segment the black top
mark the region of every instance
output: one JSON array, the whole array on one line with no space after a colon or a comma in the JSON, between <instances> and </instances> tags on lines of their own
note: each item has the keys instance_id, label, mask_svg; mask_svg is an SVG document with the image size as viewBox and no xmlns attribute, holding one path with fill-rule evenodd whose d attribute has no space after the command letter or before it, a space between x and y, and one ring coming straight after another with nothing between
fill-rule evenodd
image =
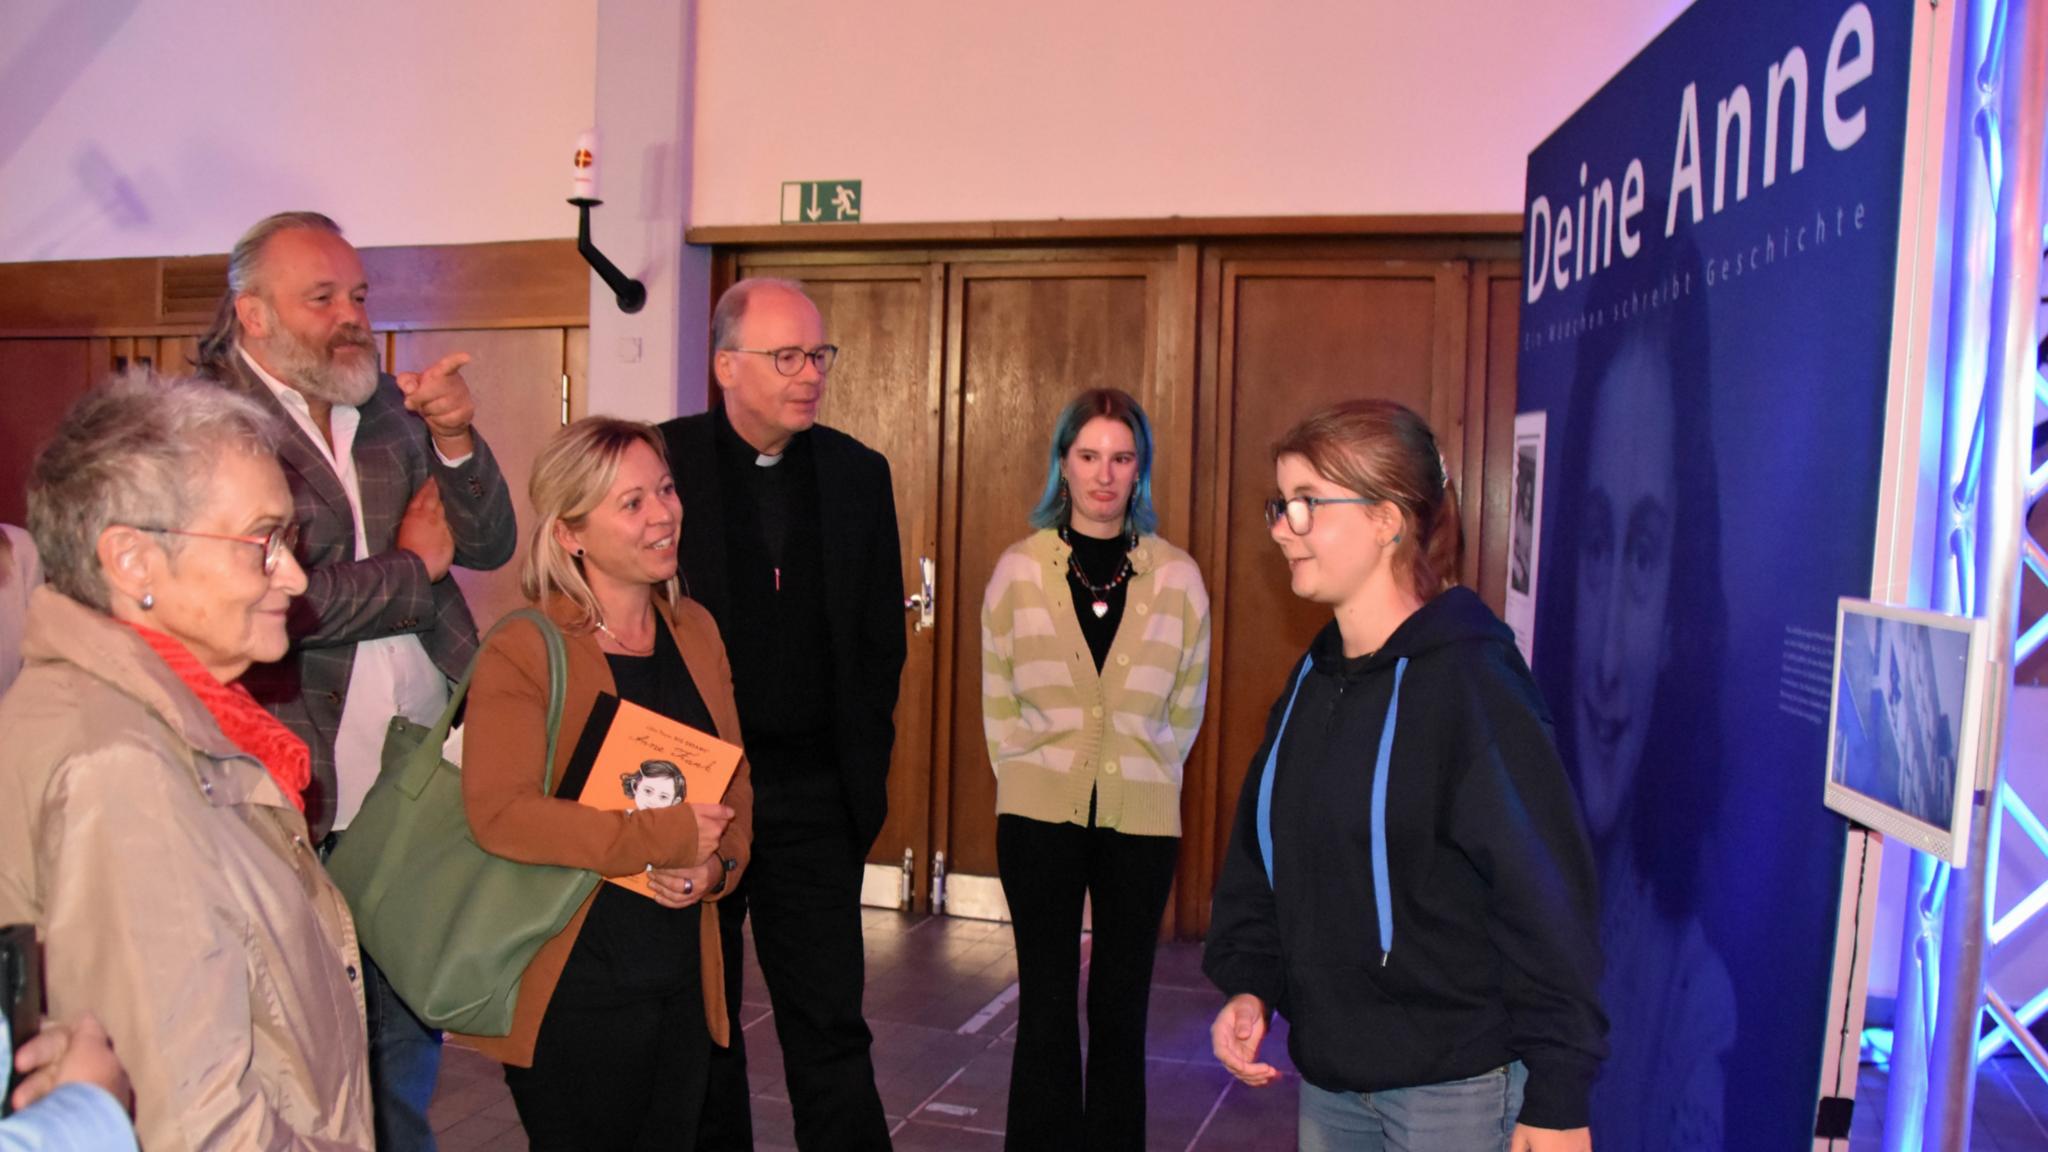
<instances>
[{"instance_id":1,"label":"black top","mask_svg":"<svg viewBox=\"0 0 2048 1152\"><path fill-rule=\"evenodd\" d=\"M669 909L644 896L611 883L601 883L554 993L557 1002L587 1006L612 1006L694 992L700 985L700 908ZM667 627L656 621L654 652L642 658L606 653L621 698L714 737L716 726ZM589 767L566 775L556 795L571 799L581 794Z\"/></svg>"},{"instance_id":2,"label":"black top","mask_svg":"<svg viewBox=\"0 0 2048 1152\"><path fill-rule=\"evenodd\" d=\"M881 454L840 431L819 423L799 436L815 477L827 627L824 645L830 656L829 703L836 814L852 821L858 842L873 841L887 815L887 776L895 738L894 713L909 631L905 625L903 563L889 463ZM736 614L735 590L741 574L732 569L727 522L737 515L720 462L721 411L711 411L675 419L660 425L686 510L681 529L680 554L690 595L715 618L729 653L736 657L758 641ZM767 808L760 795L772 772L758 741L747 740L757 796L757 835ZM739 711L743 732L752 721L743 700Z\"/></svg>"},{"instance_id":3,"label":"black top","mask_svg":"<svg viewBox=\"0 0 2048 1152\"><path fill-rule=\"evenodd\" d=\"M818 478L808 435L795 436L775 464L763 465L761 456L735 432L721 409L717 415L717 448L725 508L725 537L731 618L723 624L727 635L746 638L727 645L742 731L756 774L764 778L788 773L829 772L833 767L833 660L827 616Z\"/></svg>"},{"instance_id":4,"label":"black top","mask_svg":"<svg viewBox=\"0 0 2048 1152\"><path fill-rule=\"evenodd\" d=\"M1313 643L1273 773L1268 827L1260 829L1259 796L1268 753L1301 665L1292 666L1244 785L1215 894L1203 969L1226 995L1255 994L1290 1020L1289 1052L1304 1078L1325 1090L1367 1092L1469 1078L1520 1058L1528 1068L1522 1123L1565 1130L1587 1124L1589 1090L1606 1051L1595 874L1577 803L1553 741L1550 719L1509 631L1470 590L1454 586L1415 611L1370 657L1347 661L1334 622ZM1395 731L1386 779L1385 846L1394 932L1383 962L1372 862L1372 795L1381 730L1391 721ZM1402 662L1398 707L1388 716Z\"/></svg>"},{"instance_id":5,"label":"black top","mask_svg":"<svg viewBox=\"0 0 2048 1152\"><path fill-rule=\"evenodd\" d=\"M1064 529L1062 535L1073 551L1069 560L1068 578L1077 617L1098 671L1102 670L1124 613L1129 582L1126 575L1130 538L1124 535L1108 539L1099 539ZM1092 608L1097 601L1105 605L1105 610L1099 617ZM1115 587L1099 595L1095 590L1113 583Z\"/></svg>"}]
</instances>

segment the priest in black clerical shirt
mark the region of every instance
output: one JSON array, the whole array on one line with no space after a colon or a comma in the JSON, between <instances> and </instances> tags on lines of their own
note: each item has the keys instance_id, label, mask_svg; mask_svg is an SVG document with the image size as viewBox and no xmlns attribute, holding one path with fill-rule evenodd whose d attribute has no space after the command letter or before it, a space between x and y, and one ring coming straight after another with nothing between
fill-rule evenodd
<instances>
[{"instance_id":1,"label":"priest in black clerical shirt","mask_svg":"<svg viewBox=\"0 0 2048 1152\"><path fill-rule=\"evenodd\" d=\"M899 537L888 463L879 453L815 420L837 348L826 343L821 316L799 283L749 278L727 290L713 314L713 365L723 403L711 412L670 421L662 428L684 507L682 566L687 591L717 618L726 645L755 792L754 855L739 893L720 902L734 1045L714 1053L699 1149L752 1149L745 1059L736 1016L740 1002L740 924L751 913L757 956L768 987L801 1150L887 1148L891 1146L870 1058L871 1034L861 1013L864 966L859 900L865 857L885 819L894 709L905 649Z\"/></svg>"}]
</instances>

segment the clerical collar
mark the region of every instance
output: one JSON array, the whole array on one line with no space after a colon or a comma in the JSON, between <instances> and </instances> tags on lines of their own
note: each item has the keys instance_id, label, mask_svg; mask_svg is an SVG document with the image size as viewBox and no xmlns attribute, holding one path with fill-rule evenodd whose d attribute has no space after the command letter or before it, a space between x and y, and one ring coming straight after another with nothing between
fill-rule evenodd
<instances>
[{"instance_id":1,"label":"clerical collar","mask_svg":"<svg viewBox=\"0 0 2048 1152\"><path fill-rule=\"evenodd\" d=\"M760 452L742 436L733 426L725 408L721 405L716 410L716 437L722 446L726 446L732 454L726 458L735 463L752 455L754 465L761 468L777 467L796 446L801 436L793 437L786 443L781 453L772 455Z\"/></svg>"}]
</instances>

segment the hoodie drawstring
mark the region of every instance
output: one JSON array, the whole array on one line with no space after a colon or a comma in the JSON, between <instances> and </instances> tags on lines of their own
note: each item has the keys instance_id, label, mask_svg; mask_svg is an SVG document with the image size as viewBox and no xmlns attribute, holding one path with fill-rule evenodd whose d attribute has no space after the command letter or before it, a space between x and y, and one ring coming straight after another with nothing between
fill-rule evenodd
<instances>
[{"instance_id":1,"label":"hoodie drawstring","mask_svg":"<svg viewBox=\"0 0 2048 1152\"><path fill-rule=\"evenodd\" d=\"M1383 968L1390 958L1393 933L1390 873L1387 856L1386 819L1387 785L1396 726L1400 686L1410 659L1403 657L1396 662L1394 684L1376 756L1371 801L1372 873ZM1272 796L1279 749L1301 686L1312 666L1312 657L1305 657L1292 686L1279 728L1269 748L1260 779L1256 813L1256 832L1269 888L1274 886L1274 858L1271 819Z\"/></svg>"},{"instance_id":2,"label":"hoodie drawstring","mask_svg":"<svg viewBox=\"0 0 2048 1152\"><path fill-rule=\"evenodd\" d=\"M1403 656L1396 664L1393 690L1382 731L1375 765L1371 807L1372 865L1379 933L1382 949L1382 967L1386 966L1390 956L1393 937L1393 927L1386 830L1386 805L1391 753L1395 735L1400 687L1409 659Z\"/></svg>"},{"instance_id":3,"label":"hoodie drawstring","mask_svg":"<svg viewBox=\"0 0 2048 1152\"><path fill-rule=\"evenodd\" d=\"M1290 693L1279 728L1276 732L1265 761L1259 787L1256 816L1256 830L1262 858L1270 889L1274 887L1273 845L1271 826L1271 803L1279 749L1301 686L1312 666L1312 657L1305 656Z\"/></svg>"}]
</instances>

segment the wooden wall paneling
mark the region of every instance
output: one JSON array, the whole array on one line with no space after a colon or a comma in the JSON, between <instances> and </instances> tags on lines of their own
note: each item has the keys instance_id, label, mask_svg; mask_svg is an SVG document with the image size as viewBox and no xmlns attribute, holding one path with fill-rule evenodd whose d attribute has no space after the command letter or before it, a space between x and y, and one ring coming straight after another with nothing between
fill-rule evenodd
<instances>
[{"instance_id":1,"label":"wooden wall paneling","mask_svg":"<svg viewBox=\"0 0 2048 1152\"><path fill-rule=\"evenodd\" d=\"M589 415L589 329L586 325L565 329L564 373L567 378L568 400L568 421L573 422Z\"/></svg>"},{"instance_id":2,"label":"wooden wall paneling","mask_svg":"<svg viewBox=\"0 0 2048 1152\"><path fill-rule=\"evenodd\" d=\"M927 439L920 467L922 483L915 535L919 549L918 556L932 558L936 566L954 567L951 556L940 549L944 454L941 449L947 403L945 342L948 314L947 271L936 263L927 269L928 310L925 318ZM932 627L924 631L923 665L915 682L922 697L919 727L898 730L899 746L907 741L923 755L921 794L906 788L905 809L917 814L923 836L912 857L912 908L930 910L932 898L932 853L937 842L935 828L939 816L935 801L940 792L935 786L942 747L936 740L943 628L943 617L935 607ZM921 569L906 569L906 594L918 594L922 591ZM894 807L898 795L892 787L891 803ZM934 582L934 597L941 584Z\"/></svg>"},{"instance_id":3,"label":"wooden wall paneling","mask_svg":"<svg viewBox=\"0 0 2048 1152\"><path fill-rule=\"evenodd\" d=\"M1483 424L1483 406L1470 406L1470 386L1471 269L1464 261L1449 261L1439 264L1437 321L1434 326L1435 350L1430 407L1417 409L1428 421L1437 440L1446 479L1461 478L1466 452L1467 413L1471 414L1473 422ZM1463 580L1474 545L1468 534L1460 571L1447 574L1454 580ZM1461 531L1469 534L1472 528L1461 525Z\"/></svg>"},{"instance_id":4,"label":"wooden wall paneling","mask_svg":"<svg viewBox=\"0 0 2048 1152\"><path fill-rule=\"evenodd\" d=\"M876 249L766 249L745 251L739 256L746 275L794 275L788 268L821 268L837 265L914 264L975 265L1109 262L1118 263L1175 259L1180 245L1156 243L1106 243L1098 244L1003 248L943 247L888 247Z\"/></svg>"},{"instance_id":5,"label":"wooden wall paneling","mask_svg":"<svg viewBox=\"0 0 2048 1152\"><path fill-rule=\"evenodd\" d=\"M467 352L475 359L461 371L476 400L475 427L489 446L510 488L520 538L517 553L505 566L486 573L456 567L451 575L460 585L480 629L487 629L502 615L525 604L519 589L519 566L525 555L534 515L526 488L538 453L561 426L560 383L564 362L565 331L558 329L410 331L392 336L394 352L386 364L394 370L421 371L450 353Z\"/></svg>"},{"instance_id":6,"label":"wooden wall paneling","mask_svg":"<svg viewBox=\"0 0 2048 1152\"><path fill-rule=\"evenodd\" d=\"M1503 613L1507 573L1508 528L1512 513L1513 424L1517 401L1516 378L1520 277L1520 265L1510 262L1488 262L1474 267L1471 289L1472 317L1469 334L1468 405L1475 417L1467 424L1467 458L1460 472L1462 506L1475 521L1467 527L1466 580L1497 614Z\"/></svg>"},{"instance_id":7,"label":"wooden wall paneling","mask_svg":"<svg viewBox=\"0 0 2048 1152\"><path fill-rule=\"evenodd\" d=\"M159 323L157 259L131 259L0 264L0 337L79 335L140 328Z\"/></svg>"},{"instance_id":8,"label":"wooden wall paneling","mask_svg":"<svg viewBox=\"0 0 2048 1152\"><path fill-rule=\"evenodd\" d=\"M1196 556L1195 543L1198 431L1196 379L1200 350L1201 245L1188 241L1176 246L1158 294L1156 390L1146 409L1153 424L1155 447L1152 475L1161 536ZM1192 826L1207 827L1213 815L1205 810L1212 793L1200 770L1207 729L1206 723L1183 767L1181 804L1183 829ZM1166 909L1161 930L1167 938L1178 934L1181 923L1193 923L1195 901L1206 905L1208 888L1191 886L1186 875L1188 859L1201 853L1183 853L1177 865L1175 886Z\"/></svg>"},{"instance_id":9,"label":"wooden wall paneling","mask_svg":"<svg viewBox=\"0 0 2048 1152\"><path fill-rule=\"evenodd\" d=\"M155 365L158 372L168 375L187 375L193 373L197 368L199 336L195 335L166 335L156 338L157 350Z\"/></svg>"},{"instance_id":10,"label":"wooden wall paneling","mask_svg":"<svg viewBox=\"0 0 2048 1152\"><path fill-rule=\"evenodd\" d=\"M1462 262L1286 259L1239 259L1226 250L1205 265L1205 305L1213 300L1217 316L1213 331L1204 326L1204 349L1213 348L1213 369L1204 369L1202 411L1213 414L1214 437L1203 441L1216 503L1207 524L1214 536L1205 550L1213 602L1209 738L1214 747L1211 827L1189 830L1189 847L1209 857L1195 868L1211 884L1226 846L1245 769L1262 738L1268 707L1310 638L1329 620L1327 609L1294 597L1259 508L1274 487L1269 447L1295 422L1328 402L1365 395L1387 396L1430 416L1435 424L1463 426L1465 395L1466 270ZM1198 901L1193 923L1182 925L1183 934L1206 927L1207 904Z\"/></svg>"},{"instance_id":11,"label":"wooden wall paneling","mask_svg":"<svg viewBox=\"0 0 2048 1152\"><path fill-rule=\"evenodd\" d=\"M83 339L26 340L0 339L0 403L4 403L7 416L0 424L0 523L26 524L27 486L35 458L77 397L83 394L92 383L93 343Z\"/></svg>"},{"instance_id":12,"label":"wooden wall paneling","mask_svg":"<svg viewBox=\"0 0 2048 1152\"><path fill-rule=\"evenodd\" d=\"M1217 245L1200 247L1195 331L1196 353L1194 407L1196 422L1193 462L1202 481L1194 486L1189 550L1200 565L1211 597L1212 640L1208 699L1203 728L1192 751L1182 784L1183 838L1176 879L1176 936L1196 937L1206 929L1220 852L1215 849L1219 828L1224 843L1234 814L1235 790L1226 785L1217 732L1224 706L1220 690L1222 662L1226 650L1223 629L1228 604L1220 577L1226 570L1230 502L1227 496L1230 475L1228 407L1222 402L1220 365L1223 342L1223 252Z\"/></svg>"},{"instance_id":13,"label":"wooden wall paneling","mask_svg":"<svg viewBox=\"0 0 2048 1152\"><path fill-rule=\"evenodd\" d=\"M963 580L958 561L962 547L961 509L965 456L962 450L964 343L967 327L964 311L966 280L954 269L943 266L945 280L944 288L940 430L938 448L940 480L937 510L938 560L935 587L937 600L931 740L933 763L930 800L930 841L934 852L948 851L953 834L960 718L955 697L961 674L959 646L954 635L970 617L963 597L975 597L973 620L978 634L978 591ZM932 866L927 860L919 871L929 874ZM972 733L979 735L980 725L975 716ZM978 652L971 667L979 670Z\"/></svg>"},{"instance_id":14,"label":"wooden wall paneling","mask_svg":"<svg viewBox=\"0 0 2048 1152\"><path fill-rule=\"evenodd\" d=\"M105 371L110 375L129 371L137 366L134 361L136 338L131 336L116 336L108 339L108 356Z\"/></svg>"},{"instance_id":15,"label":"wooden wall paneling","mask_svg":"<svg viewBox=\"0 0 2048 1152\"><path fill-rule=\"evenodd\" d=\"M1161 406L1174 386L1165 370L1182 371L1178 353L1162 352L1162 342L1177 340L1164 318L1179 261L1170 255L1143 260L961 264L949 274L947 377L949 398L957 397L957 417L948 426L946 503L942 509L942 553L952 559L948 598L941 601L947 632L942 650L940 714L947 729L943 836L951 873L995 876L995 790L980 720L980 602L998 554L1030 531L1027 516L1042 492L1054 417L1075 394L1089 387L1116 386L1131 390L1150 408Z\"/></svg>"},{"instance_id":16,"label":"wooden wall paneling","mask_svg":"<svg viewBox=\"0 0 2048 1152\"><path fill-rule=\"evenodd\" d=\"M389 330L533 328L562 328L589 323L589 270L570 239L360 249L371 289L369 308L376 327Z\"/></svg>"},{"instance_id":17,"label":"wooden wall paneling","mask_svg":"<svg viewBox=\"0 0 2048 1152\"><path fill-rule=\"evenodd\" d=\"M112 337L92 337L82 340L89 349L87 387L95 387L103 383L113 375L115 370L116 340Z\"/></svg>"},{"instance_id":18,"label":"wooden wall paneling","mask_svg":"<svg viewBox=\"0 0 2048 1152\"><path fill-rule=\"evenodd\" d=\"M433 245L360 249L371 284L370 314L379 330L467 329L580 326L588 323L588 271L570 238L467 245ZM192 296L203 290L208 268L226 268L226 256L0 263L0 337L198 335L212 318L212 308Z\"/></svg>"}]
</instances>

